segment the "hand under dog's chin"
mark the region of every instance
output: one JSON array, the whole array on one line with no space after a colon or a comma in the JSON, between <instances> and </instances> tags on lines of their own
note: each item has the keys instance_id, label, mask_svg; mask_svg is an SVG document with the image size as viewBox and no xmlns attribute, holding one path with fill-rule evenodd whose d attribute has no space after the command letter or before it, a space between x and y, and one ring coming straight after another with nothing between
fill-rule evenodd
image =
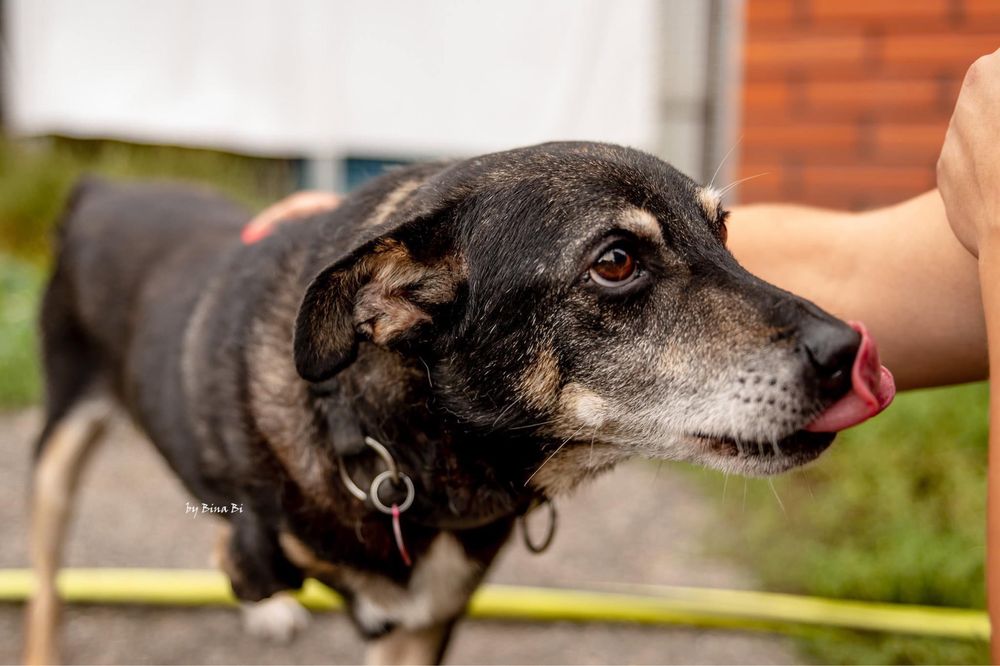
<instances>
[{"instance_id":1,"label":"hand under dog's chin","mask_svg":"<svg viewBox=\"0 0 1000 666\"><path fill-rule=\"evenodd\" d=\"M696 450L691 460L702 465L728 473L750 476L767 476L779 474L804 465L816 459L834 440L836 433L818 433L799 430L775 442L738 441L734 438L700 434L688 436L689 446Z\"/></svg>"}]
</instances>

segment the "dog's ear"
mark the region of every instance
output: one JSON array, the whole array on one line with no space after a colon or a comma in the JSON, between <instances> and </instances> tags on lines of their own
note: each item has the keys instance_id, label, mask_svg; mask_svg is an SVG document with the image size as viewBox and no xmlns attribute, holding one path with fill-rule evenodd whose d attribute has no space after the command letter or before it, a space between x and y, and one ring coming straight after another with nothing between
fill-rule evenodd
<instances>
[{"instance_id":1,"label":"dog's ear","mask_svg":"<svg viewBox=\"0 0 1000 666\"><path fill-rule=\"evenodd\" d=\"M431 322L434 307L454 300L461 277L458 262L448 244L441 241L438 234L423 228L431 225L427 219L411 220L380 236L363 244L319 273L308 287L297 316L294 337L294 357L296 368L301 377L312 383L324 382L355 359L359 337L364 337L379 345L389 346L414 337L423 326ZM410 249L419 246L420 253Z\"/></svg>"}]
</instances>

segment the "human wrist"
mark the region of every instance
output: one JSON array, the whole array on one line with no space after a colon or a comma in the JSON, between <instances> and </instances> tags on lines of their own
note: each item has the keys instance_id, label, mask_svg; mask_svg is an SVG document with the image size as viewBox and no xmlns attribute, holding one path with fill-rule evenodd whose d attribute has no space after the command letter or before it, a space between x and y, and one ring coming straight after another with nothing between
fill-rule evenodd
<instances>
[{"instance_id":1,"label":"human wrist","mask_svg":"<svg viewBox=\"0 0 1000 666\"><path fill-rule=\"evenodd\" d=\"M980 235L977 242L976 253L978 259L981 275L985 270L995 274L1000 274L1000 228L993 225L986 225L984 230Z\"/></svg>"}]
</instances>

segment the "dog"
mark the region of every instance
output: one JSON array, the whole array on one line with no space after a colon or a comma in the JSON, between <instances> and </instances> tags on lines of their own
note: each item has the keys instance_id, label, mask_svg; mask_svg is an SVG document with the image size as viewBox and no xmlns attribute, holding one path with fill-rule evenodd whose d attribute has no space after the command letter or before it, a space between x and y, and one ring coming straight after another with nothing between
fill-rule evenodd
<instances>
[{"instance_id":1,"label":"dog","mask_svg":"<svg viewBox=\"0 0 1000 666\"><path fill-rule=\"evenodd\" d=\"M858 391L858 367L870 349L866 334L804 300L757 279L740 267L726 248L726 216L718 195L647 153L601 143L550 143L471 159L401 167L369 183L331 211L288 226L249 246L238 239L250 213L220 196L184 185L81 182L72 194L58 232L58 253L40 313L47 402L33 476L31 553L39 585L28 608L26 661L45 664L57 658L55 574L78 471L113 410L121 407L150 439L199 504L241 509L220 515L229 527L216 557L243 607L249 629L282 638L299 629L306 615L289 594L311 576L341 593L374 663L439 662L456 622L519 515L632 456L691 461L737 474L776 474L817 458L835 436L814 425Z\"/></svg>"}]
</instances>

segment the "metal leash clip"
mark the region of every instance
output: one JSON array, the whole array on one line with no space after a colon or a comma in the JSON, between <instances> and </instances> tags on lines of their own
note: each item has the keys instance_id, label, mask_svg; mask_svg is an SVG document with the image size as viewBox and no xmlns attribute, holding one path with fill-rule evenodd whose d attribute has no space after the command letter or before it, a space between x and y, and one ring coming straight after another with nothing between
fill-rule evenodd
<instances>
[{"instance_id":1,"label":"metal leash clip","mask_svg":"<svg viewBox=\"0 0 1000 666\"><path fill-rule=\"evenodd\" d=\"M400 472L393 457L383 444L366 435L364 439L365 444L375 451L388 468L374 477L367 493L351 479L346 469L343 459L339 460L338 468L341 481L352 496L363 502L370 499L373 506L380 512L387 515L394 514L393 507L385 504L379 497L379 490L386 481L390 481L398 487L401 483L406 491L405 499L396 508L398 513L402 513L411 507L415 497L415 490L414 485L410 477L404 473Z\"/></svg>"}]
</instances>

